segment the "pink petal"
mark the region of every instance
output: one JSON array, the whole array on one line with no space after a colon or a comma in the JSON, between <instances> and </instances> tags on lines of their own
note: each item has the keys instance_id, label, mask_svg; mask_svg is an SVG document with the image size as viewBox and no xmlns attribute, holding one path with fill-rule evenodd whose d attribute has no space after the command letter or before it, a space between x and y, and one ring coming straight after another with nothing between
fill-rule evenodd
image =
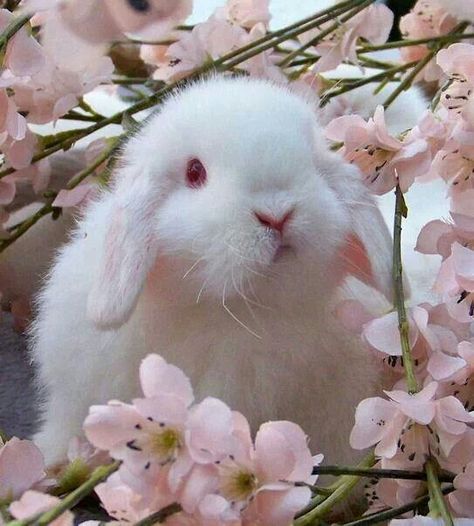
<instances>
[{"instance_id":1,"label":"pink petal","mask_svg":"<svg viewBox=\"0 0 474 526\"><path fill-rule=\"evenodd\" d=\"M387 432L390 423L395 416L397 412L395 405L388 400L377 397L363 400L357 407L355 417L355 425L350 436L350 443L351 447L358 450L367 448L379 442ZM397 436L395 442L398 438Z\"/></svg>"},{"instance_id":2,"label":"pink petal","mask_svg":"<svg viewBox=\"0 0 474 526\"><path fill-rule=\"evenodd\" d=\"M232 444L233 418L232 412L225 403L216 398L208 397L191 409L186 425L186 442L190 453L194 461L202 464L211 463L222 459L223 455L227 455Z\"/></svg>"},{"instance_id":3,"label":"pink petal","mask_svg":"<svg viewBox=\"0 0 474 526\"><path fill-rule=\"evenodd\" d=\"M188 406L194 401L194 397L192 387L189 380L182 370L175 366L167 363L163 358L155 354L151 354L144 359L140 367L140 380L142 389L146 397L158 396L161 394L169 394L174 395L182 399L184 403Z\"/></svg>"},{"instance_id":4,"label":"pink petal","mask_svg":"<svg viewBox=\"0 0 474 526\"><path fill-rule=\"evenodd\" d=\"M89 196L93 190L97 188L97 185L92 183L84 183L71 190L60 190L53 203L52 206L65 208L74 207L79 205L85 201Z\"/></svg>"},{"instance_id":5,"label":"pink petal","mask_svg":"<svg viewBox=\"0 0 474 526\"><path fill-rule=\"evenodd\" d=\"M27 491L22 495L21 499L11 504L9 508L10 513L17 519L26 519L49 510L60 503L60 499L55 497L34 491ZM73 515L70 511L66 511L59 517L50 523L53 526L73 526Z\"/></svg>"},{"instance_id":6,"label":"pink petal","mask_svg":"<svg viewBox=\"0 0 474 526\"><path fill-rule=\"evenodd\" d=\"M292 422L280 421L276 422L269 422L262 425L257 433L255 440L256 463L260 480L266 483L284 480L291 481L306 481L311 476L313 464L312 456L308 446L308 438L300 427Z\"/></svg>"},{"instance_id":7,"label":"pink petal","mask_svg":"<svg viewBox=\"0 0 474 526\"><path fill-rule=\"evenodd\" d=\"M429 359L427 369L428 371L435 380L440 381L447 379L464 367L465 367L466 363L462 358L454 357L448 355L441 352L433 353Z\"/></svg>"},{"instance_id":8,"label":"pink petal","mask_svg":"<svg viewBox=\"0 0 474 526\"><path fill-rule=\"evenodd\" d=\"M14 437L5 444L0 450L0 499L16 498L29 489L46 476L44 462L41 452L31 441L18 439Z\"/></svg>"},{"instance_id":9,"label":"pink petal","mask_svg":"<svg viewBox=\"0 0 474 526\"><path fill-rule=\"evenodd\" d=\"M264 525L279 526L287 526L292 523L294 516L306 506L309 502L311 495L309 488L300 487L290 489L287 491L262 491L258 493L254 505L257 511L258 522L248 522L249 526L256 523Z\"/></svg>"},{"instance_id":10,"label":"pink petal","mask_svg":"<svg viewBox=\"0 0 474 526\"><path fill-rule=\"evenodd\" d=\"M433 220L424 225L419 235L415 249L417 251L424 254L439 254L438 243L442 236L451 234L452 230L452 226L441 220Z\"/></svg>"},{"instance_id":11,"label":"pink petal","mask_svg":"<svg viewBox=\"0 0 474 526\"><path fill-rule=\"evenodd\" d=\"M43 49L37 41L27 33L26 29L21 29L9 43L7 47L7 51L5 57L5 63L15 76L32 76L41 70L45 63L45 57Z\"/></svg>"},{"instance_id":12,"label":"pink petal","mask_svg":"<svg viewBox=\"0 0 474 526\"><path fill-rule=\"evenodd\" d=\"M117 446L135 438L136 432L135 427L137 423L141 423L143 418L133 406L127 405L120 402L111 402L106 406L91 406L89 413L84 422L84 431L86 436L91 443L98 448L104 450L111 450Z\"/></svg>"},{"instance_id":13,"label":"pink petal","mask_svg":"<svg viewBox=\"0 0 474 526\"><path fill-rule=\"evenodd\" d=\"M384 316L375 319L364 326L363 335L366 341L373 347L379 351L392 356L401 356L402 353L398 325L398 316L396 312L392 312ZM413 347L418 337L418 332L412 324L410 326L410 343Z\"/></svg>"}]
</instances>

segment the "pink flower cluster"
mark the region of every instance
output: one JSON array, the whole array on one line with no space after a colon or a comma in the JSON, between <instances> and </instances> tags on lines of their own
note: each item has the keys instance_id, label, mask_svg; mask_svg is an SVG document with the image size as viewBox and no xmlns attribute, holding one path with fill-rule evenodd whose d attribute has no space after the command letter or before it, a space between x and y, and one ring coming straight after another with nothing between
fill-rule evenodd
<instances>
[{"instance_id":1,"label":"pink flower cluster","mask_svg":"<svg viewBox=\"0 0 474 526\"><path fill-rule=\"evenodd\" d=\"M405 192L412 185L439 178L445 181L451 206L449 220L433 220L420 231L416 251L441 256L442 264L432 287L440 301L436 304L408 305L409 341L420 392L409 394L403 376L404 372L398 324L398 315L393 305L375 290L371 308L355 300L347 300L338 305L336 313L347 328L361 335L374 357L378 356L400 376L392 391L385 391L386 398L376 397L362 401L356 410L356 422L351 435L351 446L359 450L373 445L381 467L388 469L422 469L428 458L435 458L441 467L455 474L455 490L448 498L453 514L458 517L474 517L474 307L474 123L472 116L474 85L474 45L457 43L438 53L436 63L443 75L450 78L450 84L443 90L437 107L424 115L416 127L397 137L390 136L385 125L383 108L379 107L368 123L358 116L343 116L332 121L327 128L327 137L343 145L340 151L345 158L359 166L370 189L377 194L387 193L397 185ZM399 481L386 479L366 489L372 510L399 506L413 500L421 491L423 482L417 481ZM416 524L437 524L435 519L416 517L392 522L393 525Z\"/></svg>"},{"instance_id":2,"label":"pink flower cluster","mask_svg":"<svg viewBox=\"0 0 474 526\"><path fill-rule=\"evenodd\" d=\"M268 422L261 426L252 442L248 423L243 415L230 409L220 400L208 397L196 405L189 380L180 369L167 363L159 355L150 355L140 365L140 379L144 398L136 399L130 404L114 401L105 406L92 406L84 425L87 438L97 448L107 451L112 458L122 461L119 471L98 487L96 491L109 514L120 521L136 521L175 502L180 504L183 511L166 523L184 525L249 525L288 526L296 513L308 503L311 493L309 488L295 483L314 483L313 466L322 460L322 456L312 458L307 445L307 437L297 425L290 422Z\"/></svg>"},{"instance_id":3,"label":"pink flower cluster","mask_svg":"<svg viewBox=\"0 0 474 526\"><path fill-rule=\"evenodd\" d=\"M454 29L457 23L457 19L447 11L435 0L418 0L411 12L403 17L400 22L400 29L404 38L415 40L436 37L447 34ZM415 62L421 60L428 54L429 50L425 44L400 48L401 55L404 62ZM436 81L443 75L435 60L432 60L423 70L417 80Z\"/></svg>"}]
</instances>

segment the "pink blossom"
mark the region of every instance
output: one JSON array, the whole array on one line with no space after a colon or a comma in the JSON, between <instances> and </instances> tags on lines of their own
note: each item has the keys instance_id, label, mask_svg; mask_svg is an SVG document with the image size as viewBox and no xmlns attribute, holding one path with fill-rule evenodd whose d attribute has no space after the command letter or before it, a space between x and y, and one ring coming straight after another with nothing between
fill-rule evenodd
<instances>
[{"instance_id":1,"label":"pink blossom","mask_svg":"<svg viewBox=\"0 0 474 526\"><path fill-rule=\"evenodd\" d=\"M384 5L378 4L368 7L345 23L341 23L339 28L330 34L317 44L315 48L320 57L313 69L314 72L324 72L335 68L346 58L354 64L358 63L356 48L359 38L362 38L373 44L381 44L387 41L393 22L393 12ZM334 23L332 21L321 25L320 29L309 31L303 34L300 39L303 44L310 42L322 31Z\"/></svg>"},{"instance_id":2,"label":"pink blossom","mask_svg":"<svg viewBox=\"0 0 474 526\"><path fill-rule=\"evenodd\" d=\"M27 440L21 440L17 438L13 438L0 447L0 500L12 500L19 497L27 490L31 488L45 477L45 468L42 455L38 448L31 442Z\"/></svg>"},{"instance_id":3,"label":"pink blossom","mask_svg":"<svg viewBox=\"0 0 474 526\"><path fill-rule=\"evenodd\" d=\"M271 17L269 6L269 0L228 0L226 5L216 11L216 17L223 18L234 24L250 30L257 24L262 24L267 28Z\"/></svg>"},{"instance_id":4,"label":"pink blossom","mask_svg":"<svg viewBox=\"0 0 474 526\"><path fill-rule=\"evenodd\" d=\"M36 73L43 67L44 59L41 47L34 37L29 35L26 27L22 27L8 42L4 62L5 67L9 69L12 74L20 77L32 75ZM14 15L7 9L0 9L0 31L4 31L10 22L14 19Z\"/></svg>"},{"instance_id":5,"label":"pink blossom","mask_svg":"<svg viewBox=\"0 0 474 526\"><path fill-rule=\"evenodd\" d=\"M460 441L467 428L466 423L474 422L474 415L470 415L464 408L459 400L452 396L435 399L438 386L437 382L431 382L420 392L412 395L402 391L385 392L390 399L389 401L379 397L366 399L359 404L356 411L356 422L350 437L351 446L356 449L364 449L372 445L377 444L375 451L377 455L387 458L393 458L398 450L404 452L409 444L414 446L414 450L410 453L409 460L414 462L417 457L426 455L431 450L448 455L456 443ZM422 426L430 425L430 429ZM421 433L421 437L413 438Z\"/></svg>"},{"instance_id":6,"label":"pink blossom","mask_svg":"<svg viewBox=\"0 0 474 526\"><path fill-rule=\"evenodd\" d=\"M208 59L216 59L243 45L248 37L245 30L226 21L212 16L206 22L196 25L191 32L187 32L175 43L169 46L165 54L167 61L159 64L153 78L170 82L182 78L199 66L203 65Z\"/></svg>"},{"instance_id":7,"label":"pink blossom","mask_svg":"<svg viewBox=\"0 0 474 526\"><path fill-rule=\"evenodd\" d=\"M119 521L134 523L146 517L152 513L173 502L173 499L167 500L163 497L161 503L156 503L158 507L154 511L145 505L141 496L137 494L128 486L123 483L119 475L115 473L107 479L107 481L97 486L95 491L100 499L103 506L109 515Z\"/></svg>"},{"instance_id":8,"label":"pink blossom","mask_svg":"<svg viewBox=\"0 0 474 526\"><path fill-rule=\"evenodd\" d=\"M451 315L458 320L467 323L471 321L474 314L474 251L456 242L452 246L451 251L451 255L443 262L435 284L435 290L442 294Z\"/></svg>"},{"instance_id":9,"label":"pink blossom","mask_svg":"<svg viewBox=\"0 0 474 526\"><path fill-rule=\"evenodd\" d=\"M10 513L17 519L21 520L30 518L50 510L61 502L59 498L30 490L25 492L19 500L12 503L9 507ZM53 526L73 526L73 516L70 511L66 511L56 519L50 523Z\"/></svg>"},{"instance_id":10,"label":"pink blossom","mask_svg":"<svg viewBox=\"0 0 474 526\"><path fill-rule=\"evenodd\" d=\"M402 141L391 136L386 127L383 106L378 106L373 117L367 122L358 115L348 115L337 118L330 122L326 129L326 136L331 140L344 143L342 153L349 162L354 163L361 169L366 183L375 194L383 194L394 188L398 182L402 190L407 191L416 177L424 175L430 170L431 156L429 145L424 139L408 136Z\"/></svg>"},{"instance_id":11,"label":"pink blossom","mask_svg":"<svg viewBox=\"0 0 474 526\"><path fill-rule=\"evenodd\" d=\"M8 136L13 140L21 140L25 137L27 128L26 119L16 111L17 109L13 99L8 96L5 90L0 90L0 135L5 140Z\"/></svg>"},{"instance_id":12,"label":"pink blossom","mask_svg":"<svg viewBox=\"0 0 474 526\"><path fill-rule=\"evenodd\" d=\"M233 508L243 513L243 524L256 524L279 526L287 526L296 514L308 503L311 494L307 487L294 487L293 482L312 482L312 464L321 462L322 456L313 461L307 445L307 438L297 425L290 422L270 422L261 426L255 438L255 448L236 454L219 464L219 493L232 503Z\"/></svg>"},{"instance_id":13,"label":"pink blossom","mask_svg":"<svg viewBox=\"0 0 474 526\"><path fill-rule=\"evenodd\" d=\"M408 39L421 39L435 37L446 34L454 28L457 22L455 18L453 17L434 0L418 0L411 12L401 18L400 25L400 29L404 37ZM428 52L427 46L423 45L399 48L403 59L406 62L418 61L424 58ZM429 82L439 79L442 73L440 68L433 59L423 70L418 76L417 80L425 80Z\"/></svg>"},{"instance_id":14,"label":"pink blossom","mask_svg":"<svg viewBox=\"0 0 474 526\"><path fill-rule=\"evenodd\" d=\"M442 91L441 102L448 111L448 115L455 119L457 115L463 116L472 125L474 125L471 108L472 100L471 94L474 87L474 46L466 43L454 43L446 49L440 50L436 57L437 63L449 78L450 83L446 89Z\"/></svg>"},{"instance_id":15,"label":"pink blossom","mask_svg":"<svg viewBox=\"0 0 474 526\"><path fill-rule=\"evenodd\" d=\"M71 190L66 190L64 189L60 190L52 205L56 207L68 208L69 207L75 207L87 201L94 193L97 188L97 184L90 182L86 182L79 185Z\"/></svg>"}]
</instances>

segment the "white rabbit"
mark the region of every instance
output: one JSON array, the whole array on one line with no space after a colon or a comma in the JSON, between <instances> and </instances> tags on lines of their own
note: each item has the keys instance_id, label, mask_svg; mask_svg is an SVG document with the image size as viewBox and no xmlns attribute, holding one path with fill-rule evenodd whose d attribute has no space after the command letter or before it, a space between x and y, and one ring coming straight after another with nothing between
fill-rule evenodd
<instances>
[{"instance_id":1,"label":"white rabbit","mask_svg":"<svg viewBox=\"0 0 474 526\"><path fill-rule=\"evenodd\" d=\"M387 227L354 168L328 149L311 105L287 89L259 80L215 78L195 84L169 98L126 145L112 187L87 209L70 242L61 250L39 300L37 318L33 328L32 355L37 364L45 398L43 427L34 439L42 449L49 464L62 460L70 438L79 433L89 405L115 399L129 400L138 395L138 367L145 354L159 353L190 375L198 398L208 395L218 396L251 419L253 427L268 419L289 419L301 424L310 437L313 451L323 451L331 462L344 462L353 458L347 442L356 403L373 392L379 381L379 371L368 353L333 320L331 300L350 264L366 281L374 283L390 298L391 284L391 242Z\"/></svg>"}]
</instances>

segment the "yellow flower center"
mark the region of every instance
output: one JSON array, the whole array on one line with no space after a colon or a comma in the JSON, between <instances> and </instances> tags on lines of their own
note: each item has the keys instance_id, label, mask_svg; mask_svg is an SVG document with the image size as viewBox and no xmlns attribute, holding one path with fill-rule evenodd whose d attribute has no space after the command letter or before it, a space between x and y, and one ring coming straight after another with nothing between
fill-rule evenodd
<instances>
[{"instance_id":1,"label":"yellow flower center","mask_svg":"<svg viewBox=\"0 0 474 526\"><path fill-rule=\"evenodd\" d=\"M168 428L161 431L153 433L150 438L150 444L153 454L166 461L173 457L177 449L179 449L182 445L181 435L178 430L172 428Z\"/></svg>"},{"instance_id":2,"label":"yellow flower center","mask_svg":"<svg viewBox=\"0 0 474 526\"><path fill-rule=\"evenodd\" d=\"M257 479L253 473L243 470L231 472L226 479L222 487L223 494L232 502L248 500L257 488Z\"/></svg>"}]
</instances>

